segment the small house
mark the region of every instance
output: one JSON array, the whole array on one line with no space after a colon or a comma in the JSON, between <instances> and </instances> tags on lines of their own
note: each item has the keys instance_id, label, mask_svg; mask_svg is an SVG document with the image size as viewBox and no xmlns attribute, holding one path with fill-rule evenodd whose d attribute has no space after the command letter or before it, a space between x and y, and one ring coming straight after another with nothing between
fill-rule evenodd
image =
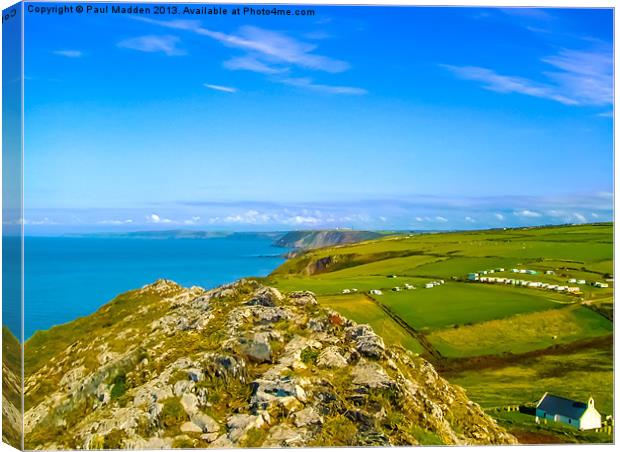
<instances>
[{"instance_id":1,"label":"small house","mask_svg":"<svg viewBox=\"0 0 620 452\"><path fill-rule=\"evenodd\" d=\"M467 279L471 281L473 281L478 280L479 276L479 274L477 273L470 273L467 275Z\"/></svg>"},{"instance_id":2,"label":"small house","mask_svg":"<svg viewBox=\"0 0 620 452\"><path fill-rule=\"evenodd\" d=\"M372 289L371 291L370 289L370 294L373 295L382 295L382 291L377 289Z\"/></svg>"},{"instance_id":3,"label":"small house","mask_svg":"<svg viewBox=\"0 0 620 452\"><path fill-rule=\"evenodd\" d=\"M342 294L347 294L351 293L351 290L349 289L343 289L342 292Z\"/></svg>"},{"instance_id":4,"label":"small house","mask_svg":"<svg viewBox=\"0 0 620 452\"><path fill-rule=\"evenodd\" d=\"M434 284L432 283L426 283L425 286L425 288L429 289L434 287Z\"/></svg>"},{"instance_id":5,"label":"small house","mask_svg":"<svg viewBox=\"0 0 620 452\"><path fill-rule=\"evenodd\" d=\"M413 285L406 283L405 282L404 287L407 290L411 290L416 288Z\"/></svg>"},{"instance_id":6,"label":"small house","mask_svg":"<svg viewBox=\"0 0 620 452\"><path fill-rule=\"evenodd\" d=\"M397 292L401 291L401 288L397 286L391 289L391 290L395 292Z\"/></svg>"},{"instance_id":7,"label":"small house","mask_svg":"<svg viewBox=\"0 0 620 452\"><path fill-rule=\"evenodd\" d=\"M577 284L584 285L586 284L586 280L580 279L581 280L577 280Z\"/></svg>"},{"instance_id":8,"label":"small house","mask_svg":"<svg viewBox=\"0 0 620 452\"><path fill-rule=\"evenodd\" d=\"M577 280L575 278L571 278L570 280L569 278L567 282L570 283L576 283Z\"/></svg>"},{"instance_id":9,"label":"small house","mask_svg":"<svg viewBox=\"0 0 620 452\"><path fill-rule=\"evenodd\" d=\"M503 268L497 268L496 271L499 272L503 272L506 270Z\"/></svg>"},{"instance_id":10,"label":"small house","mask_svg":"<svg viewBox=\"0 0 620 452\"><path fill-rule=\"evenodd\" d=\"M547 419L573 426L578 429L583 430L597 429L601 427L601 416L594 406L594 399L590 397L587 403L580 402L565 398L545 393L536 406L536 418L538 422L541 419Z\"/></svg>"},{"instance_id":11,"label":"small house","mask_svg":"<svg viewBox=\"0 0 620 452\"><path fill-rule=\"evenodd\" d=\"M545 274L549 275L553 275L556 273L552 270L547 270L546 269Z\"/></svg>"}]
</instances>

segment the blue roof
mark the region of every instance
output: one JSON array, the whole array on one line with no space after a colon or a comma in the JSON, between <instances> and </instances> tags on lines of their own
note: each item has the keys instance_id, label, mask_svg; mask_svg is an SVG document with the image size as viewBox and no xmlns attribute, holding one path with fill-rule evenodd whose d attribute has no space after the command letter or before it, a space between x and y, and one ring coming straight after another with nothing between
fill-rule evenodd
<instances>
[{"instance_id":1,"label":"blue roof","mask_svg":"<svg viewBox=\"0 0 620 452\"><path fill-rule=\"evenodd\" d=\"M581 417L588 407L587 403L580 402L554 395L546 394L537 406L537 408L553 415L557 414L574 419L580 419Z\"/></svg>"}]
</instances>

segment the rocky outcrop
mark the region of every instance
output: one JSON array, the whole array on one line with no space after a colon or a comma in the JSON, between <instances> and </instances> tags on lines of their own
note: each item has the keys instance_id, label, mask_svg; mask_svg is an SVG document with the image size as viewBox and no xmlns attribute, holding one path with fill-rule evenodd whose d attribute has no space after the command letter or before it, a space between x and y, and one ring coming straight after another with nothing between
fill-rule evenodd
<instances>
[{"instance_id":1,"label":"rocky outcrop","mask_svg":"<svg viewBox=\"0 0 620 452\"><path fill-rule=\"evenodd\" d=\"M429 439L446 444L508 444L516 442L459 389L441 378L427 361L403 349L390 347L367 325L359 325L319 305L311 291L284 294L249 279L208 291L197 288L185 289L169 281L160 281L124 296L103 309L107 324L96 315L83 321L92 327L26 377L26 447L31 449L76 448L268 447L362 445L403 445L423 443ZM49 339L51 347L56 339L51 331Z\"/></svg>"}]
</instances>

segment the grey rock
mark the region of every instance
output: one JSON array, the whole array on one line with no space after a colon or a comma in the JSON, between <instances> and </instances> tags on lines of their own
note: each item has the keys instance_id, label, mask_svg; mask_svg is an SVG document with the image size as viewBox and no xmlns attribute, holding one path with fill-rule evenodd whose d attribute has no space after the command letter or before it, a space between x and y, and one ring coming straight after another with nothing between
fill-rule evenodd
<instances>
[{"instance_id":1,"label":"grey rock","mask_svg":"<svg viewBox=\"0 0 620 452\"><path fill-rule=\"evenodd\" d=\"M180 397L184 394L193 392L195 388L195 384L193 381L185 380L180 380L182 381L178 381L174 384L173 391L174 395L178 397Z\"/></svg>"},{"instance_id":2,"label":"grey rock","mask_svg":"<svg viewBox=\"0 0 620 452\"><path fill-rule=\"evenodd\" d=\"M346 332L348 337L355 341L356 348L359 353L364 356L377 359L381 358L383 355L385 350L385 346L381 337L375 334L371 327L367 325L358 325L347 328Z\"/></svg>"},{"instance_id":3,"label":"grey rock","mask_svg":"<svg viewBox=\"0 0 620 452\"><path fill-rule=\"evenodd\" d=\"M267 439L263 445L265 447L298 447L303 445L306 432L304 429L296 429L290 426L283 424L279 424L271 428Z\"/></svg>"},{"instance_id":4,"label":"grey rock","mask_svg":"<svg viewBox=\"0 0 620 452\"><path fill-rule=\"evenodd\" d=\"M257 306L274 307L285 298L283 296L276 288L264 287L257 290L254 294L252 299L246 303L251 306Z\"/></svg>"},{"instance_id":5,"label":"grey rock","mask_svg":"<svg viewBox=\"0 0 620 452\"><path fill-rule=\"evenodd\" d=\"M380 365L375 362L370 362L362 360L352 369L351 374L353 378L353 383L359 386L376 389L379 388L386 388L392 386L393 382Z\"/></svg>"},{"instance_id":6,"label":"grey rock","mask_svg":"<svg viewBox=\"0 0 620 452\"><path fill-rule=\"evenodd\" d=\"M310 306L318 304L316 297L314 293L309 291L296 291L298 292L293 292L289 294L290 301L294 304L300 306Z\"/></svg>"},{"instance_id":7,"label":"grey rock","mask_svg":"<svg viewBox=\"0 0 620 452\"><path fill-rule=\"evenodd\" d=\"M190 416L194 414L198 411L198 400L195 394L190 393L186 393L181 396L180 402L186 412Z\"/></svg>"},{"instance_id":8,"label":"grey rock","mask_svg":"<svg viewBox=\"0 0 620 452\"><path fill-rule=\"evenodd\" d=\"M347 366L347 361L340 353L338 347L334 346L330 346L325 349L319 356L316 363L318 367L325 368L341 368Z\"/></svg>"},{"instance_id":9,"label":"grey rock","mask_svg":"<svg viewBox=\"0 0 620 452\"><path fill-rule=\"evenodd\" d=\"M201 427L192 422L184 422L180 427L180 431L184 433L202 433L203 431Z\"/></svg>"},{"instance_id":10,"label":"grey rock","mask_svg":"<svg viewBox=\"0 0 620 452\"><path fill-rule=\"evenodd\" d=\"M195 424L200 427L201 431L207 433L214 433L220 431L220 425L211 417L204 413L197 413L191 417L191 421Z\"/></svg>"},{"instance_id":11,"label":"grey rock","mask_svg":"<svg viewBox=\"0 0 620 452\"><path fill-rule=\"evenodd\" d=\"M237 414L228 418L227 423L229 431L228 435L230 440L234 442L237 442L242 439L245 434L250 430L254 428L261 428L265 423L263 417L259 415Z\"/></svg>"},{"instance_id":12,"label":"grey rock","mask_svg":"<svg viewBox=\"0 0 620 452\"><path fill-rule=\"evenodd\" d=\"M310 425L317 425L323 423L323 419L313 407L307 407L293 414L293 422L296 427L304 427Z\"/></svg>"}]
</instances>

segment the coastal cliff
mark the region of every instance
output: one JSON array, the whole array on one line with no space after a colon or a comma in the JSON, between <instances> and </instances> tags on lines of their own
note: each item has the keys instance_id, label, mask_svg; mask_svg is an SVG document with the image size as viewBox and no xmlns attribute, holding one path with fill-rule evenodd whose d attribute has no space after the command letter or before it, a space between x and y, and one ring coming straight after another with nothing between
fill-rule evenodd
<instances>
[{"instance_id":1,"label":"coastal cliff","mask_svg":"<svg viewBox=\"0 0 620 452\"><path fill-rule=\"evenodd\" d=\"M314 249L329 246L348 244L378 238L383 235L379 233L370 231L342 230L317 230L313 231L294 231L288 232L274 242L275 246L291 248L298 250Z\"/></svg>"},{"instance_id":2,"label":"coastal cliff","mask_svg":"<svg viewBox=\"0 0 620 452\"><path fill-rule=\"evenodd\" d=\"M312 292L283 293L249 279L207 291L198 287L184 288L169 280L161 281L121 295L92 315L36 334L26 342L25 421L26 449L170 448L181 447L379 446L422 444L511 444L517 441L467 397L463 390L440 377L429 362L401 348L385 346L383 341L369 326L358 324L318 305Z\"/></svg>"}]
</instances>

